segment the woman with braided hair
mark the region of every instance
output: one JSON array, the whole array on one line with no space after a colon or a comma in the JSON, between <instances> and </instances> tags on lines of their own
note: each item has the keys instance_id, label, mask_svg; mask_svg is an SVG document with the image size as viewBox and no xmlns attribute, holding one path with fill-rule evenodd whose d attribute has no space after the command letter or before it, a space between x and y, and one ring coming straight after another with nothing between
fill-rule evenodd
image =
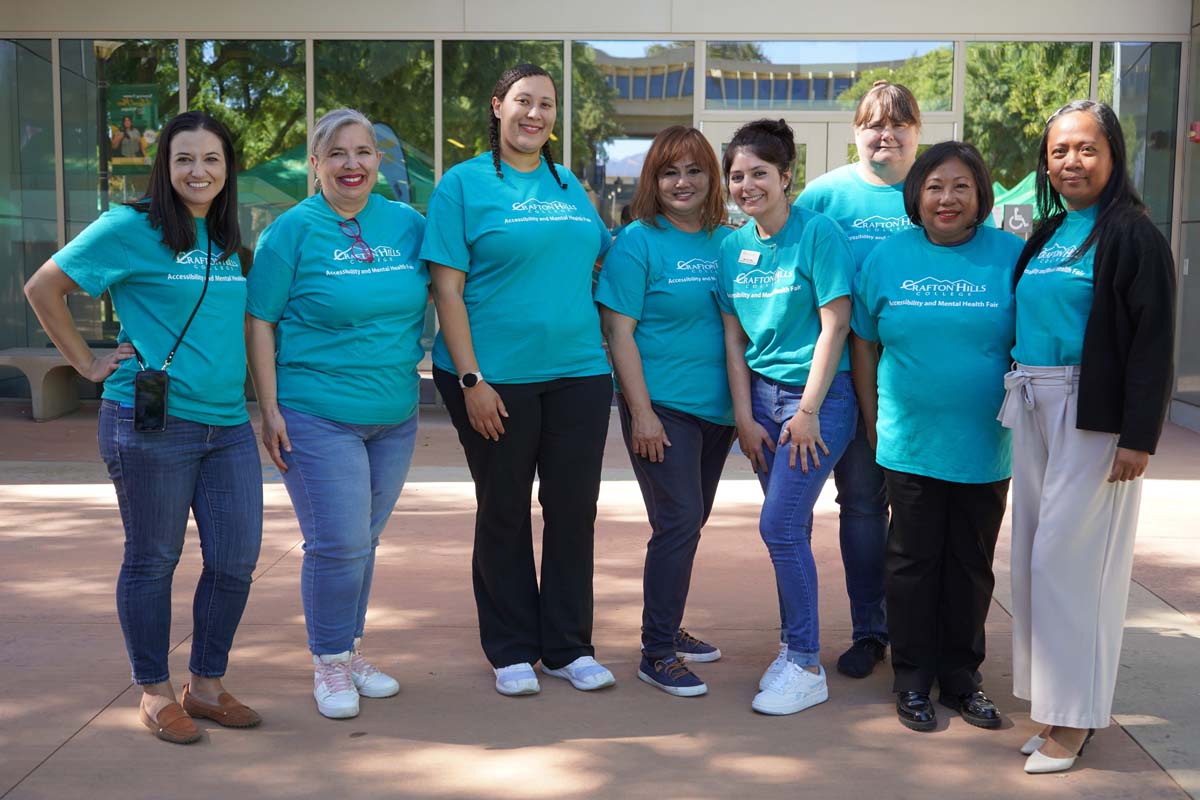
<instances>
[{"instance_id":1,"label":"woman with braided hair","mask_svg":"<svg viewBox=\"0 0 1200 800\"><path fill-rule=\"evenodd\" d=\"M421 257L428 262L440 326L433 353L434 379L456 428L475 483L477 508L472 567L482 646L496 674L496 691L506 695L532 694L541 690L532 665L541 660L543 673L565 679L582 691L613 685L613 674L595 661L591 642L594 519L613 388L591 291L593 265L612 239L580 183L566 168L553 162L548 143L557 115L557 88L547 71L525 63L505 71L494 88L489 111L491 150L447 170L430 201ZM544 522L540 589L534 562L530 498L536 473Z\"/></svg>"}]
</instances>

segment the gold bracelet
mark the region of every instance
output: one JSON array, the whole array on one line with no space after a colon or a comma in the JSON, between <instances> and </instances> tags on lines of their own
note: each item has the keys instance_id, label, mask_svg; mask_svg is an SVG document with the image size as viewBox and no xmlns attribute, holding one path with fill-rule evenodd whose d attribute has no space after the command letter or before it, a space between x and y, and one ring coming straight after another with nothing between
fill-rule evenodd
<instances>
[{"instance_id":1,"label":"gold bracelet","mask_svg":"<svg viewBox=\"0 0 1200 800\"><path fill-rule=\"evenodd\" d=\"M811 416L818 416L818 411L808 410L802 407L798 407L798 412Z\"/></svg>"}]
</instances>

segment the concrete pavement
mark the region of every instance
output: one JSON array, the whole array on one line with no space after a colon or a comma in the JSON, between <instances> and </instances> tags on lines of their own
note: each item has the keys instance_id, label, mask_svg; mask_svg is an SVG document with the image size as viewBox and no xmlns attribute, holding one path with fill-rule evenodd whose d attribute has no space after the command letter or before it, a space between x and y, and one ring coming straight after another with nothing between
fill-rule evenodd
<instances>
[{"instance_id":1,"label":"concrete pavement","mask_svg":"<svg viewBox=\"0 0 1200 800\"><path fill-rule=\"evenodd\" d=\"M759 676L778 646L774 577L756 525L761 495L742 458L732 454L697 560L685 626L724 651L721 661L695 668L711 687L708 697L681 700L656 691L636 680L645 512L613 418L597 525L595 640L598 658L617 674L617 687L589 695L549 677L537 697L501 698L479 647L470 580L473 492L453 430L439 411L423 411L414 469L380 546L365 648L373 660L401 681L401 694L388 700L363 700L363 714L350 721L326 721L315 712L298 590L300 537L288 498L273 468L267 466L264 547L225 683L264 716L262 728L240 732L200 721L206 737L187 748L158 742L140 725L112 597L123 541L114 495L95 450L95 406L52 423L34 424L22 403L0 405L0 798L297 798L349 793L356 797L453 798L771 798L775 797L1200 798L1200 505L1200 435L1171 426L1146 482L1115 717L1117 724L1099 733L1074 771L1054 776L1025 776L1017 748L1034 730L1026 704L1012 697L1006 524L996 562L997 590L989 621L985 686L1007 716L1002 730L983 732L944 712L934 733L914 734L897 724L887 668L859 682L836 675L832 663L849 642L849 619L837 543L836 509L830 484L817 507L813 544L821 578L822 660L829 672L830 702L789 718L764 718L748 708ZM176 576L171 664L177 687L186 674L191 591L200 567L194 532Z\"/></svg>"}]
</instances>

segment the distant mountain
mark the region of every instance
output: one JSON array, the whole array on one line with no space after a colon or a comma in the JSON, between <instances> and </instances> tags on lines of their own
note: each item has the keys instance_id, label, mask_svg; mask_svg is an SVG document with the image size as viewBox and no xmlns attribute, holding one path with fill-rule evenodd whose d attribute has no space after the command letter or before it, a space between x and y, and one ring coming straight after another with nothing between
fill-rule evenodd
<instances>
[{"instance_id":1,"label":"distant mountain","mask_svg":"<svg viewBox=\"0 0 1200 800\"><path fill-rule=\"evenodd\" d=\"M639 178L644 160L648 152L649 145L647 143L647 150L639 153L634 153L624 158L607 161L605 172L606 177L610 179L615 177L630 178Z\"/></svg>"}]
</instances>

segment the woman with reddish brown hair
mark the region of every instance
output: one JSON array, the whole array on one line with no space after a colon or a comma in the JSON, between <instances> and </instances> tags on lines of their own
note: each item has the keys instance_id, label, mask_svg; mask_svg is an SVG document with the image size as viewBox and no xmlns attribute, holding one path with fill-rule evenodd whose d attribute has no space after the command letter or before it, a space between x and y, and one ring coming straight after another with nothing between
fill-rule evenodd
<instances>
[{"instance_id":1,"label":"woman with reddish brown hair","mask_svg":"<svg viewBox=\"0 0 1200 800\"><path fill-rule=\"evenodd\" d=\"M621 232L604 260L596 295L615 371L622 432L645 501L652 530L645 563L640 679L675 696L702 696L708 688L683 662L718 660L721 650L692 636L681 628L695 553L734 434L732 407L726 374L722 320L713 294L720 244L731 231L722 225L725 216L718 162L708 142L697 129L674 125L658 133L645 160L632 206L634 221Z\"/></svg>"}]
</instances>

